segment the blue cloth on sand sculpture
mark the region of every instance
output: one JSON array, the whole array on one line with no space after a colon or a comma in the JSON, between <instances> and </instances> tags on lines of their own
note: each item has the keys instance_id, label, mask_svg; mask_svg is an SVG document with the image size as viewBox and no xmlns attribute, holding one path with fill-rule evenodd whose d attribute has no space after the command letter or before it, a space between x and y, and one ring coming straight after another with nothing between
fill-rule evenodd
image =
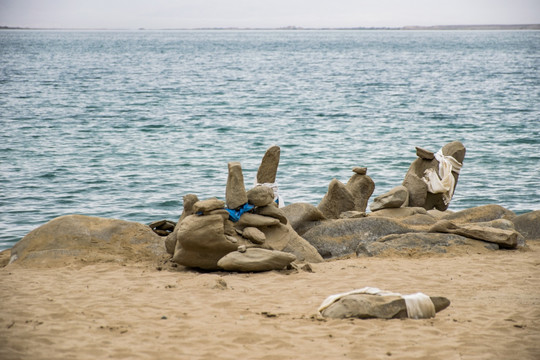
<instances>
[{"instance_id":1,"label":"blue cloth on sand sculpture","mask_svg":"<svg viewBox=\"0 0 540 360\"><path fill-rule=\"evenodd\" d=\"M237 209L233 209L225 208L229 213L229 219L234 222L238 222L242 214L251 210L256 206L246 203Z\"/></svg>"}]
</instances>

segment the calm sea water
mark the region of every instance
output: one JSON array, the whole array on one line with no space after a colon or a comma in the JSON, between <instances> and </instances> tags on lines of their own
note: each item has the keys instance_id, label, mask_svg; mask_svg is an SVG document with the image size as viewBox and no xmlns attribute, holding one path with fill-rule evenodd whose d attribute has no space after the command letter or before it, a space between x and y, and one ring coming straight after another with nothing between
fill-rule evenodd
<instances>
[{"instance_id":1,"label":"calm sea water","mask_svg":"<svg viewBox=\"0 0 540 360\"><path fill-rule=\"evenodd\" d=\"M540 209L540 31L92 31L0 31L0 249L8 248L34 228L58 216L73 213L124 219L146 223L164 218L176 221L182 210L182 196L193 192L203 199L215 196L224 200L228 161L241 161L247 188L251 186L264 151L274 143L282 148L278 180L285 202L309 202L317 206L333 177L346 183L354 166L365 166L376 184L374 197L400 184L415 155L415 145L436 151L449 141L460 140L467 146L467 154L450 210L457 210L494 202L519 213Z\"/></svg>"}]
</instances>

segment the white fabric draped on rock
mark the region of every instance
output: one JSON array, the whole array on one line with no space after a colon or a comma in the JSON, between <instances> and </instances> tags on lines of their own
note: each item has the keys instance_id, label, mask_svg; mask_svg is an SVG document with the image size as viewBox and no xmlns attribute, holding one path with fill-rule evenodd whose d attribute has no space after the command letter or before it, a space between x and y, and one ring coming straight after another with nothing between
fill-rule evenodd
<instances>
[{"instance_id":1,"label":"white fabric draped on rock","mask_svg":"<svg viewBox=\"0 0 540 360\"><path fill-rule=\"evenodd\" d=\"M408 318L417 319L430 318L435 317L435 307L429 296L419 292L414 294L406 295L382 290L372 287L365 287L360 289L356 289L348 292L332 295L326 298L320 305L318 310L319 314L331 305L342 298L350 295L361 294L384 296L397 296L402 298L405 300Z\"/></svg>"},{"instance_id":2,"label":"white fabric draped on rock","mask_svg":"<svg viewBox=\"0 0 540 360\"><path fill-rule=\"evenodd\" d=\"M438 174L435 169L430 168L425 171L423 181L428 185L428 191L435 194L442 193L445 205L448 205L453 195L455 184L455 179L452 172L459 174L462 164L455 159L455 157L443 155L441 149L435 154L435 158L439 163Z\"/></svg>"}]
</instances>

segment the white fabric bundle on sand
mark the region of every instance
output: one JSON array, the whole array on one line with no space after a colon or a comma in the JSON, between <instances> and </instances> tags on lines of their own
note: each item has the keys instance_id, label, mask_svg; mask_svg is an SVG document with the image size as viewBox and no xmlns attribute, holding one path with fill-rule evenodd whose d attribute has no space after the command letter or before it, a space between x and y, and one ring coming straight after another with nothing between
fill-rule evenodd
<instances>
[{"instance_id":1,"label":"white fabric bundle on sand","mask_svg":"<svg viewBox=\"0 0 540 360\"><path fill-rule=\"evenodd\" d=\"M414 294L406 295L382 290L372 287L365 287L360 289L356 289L348 292L332 295L326 298L321 304L318 310L319 314L331 305L342 298L350 295L363 294L383 296L396 296L401 297L405 300L408 317L414 319L422 319L435 317L435 307L429 296L419 292Z\"/></svg>"}]
</instances>

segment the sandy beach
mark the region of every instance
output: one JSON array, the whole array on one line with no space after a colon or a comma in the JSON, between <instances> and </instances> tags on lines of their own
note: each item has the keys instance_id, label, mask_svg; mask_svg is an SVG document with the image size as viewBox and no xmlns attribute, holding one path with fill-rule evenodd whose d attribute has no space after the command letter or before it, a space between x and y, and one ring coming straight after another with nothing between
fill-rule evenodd
<instances>
[{"instance_id":1,"label":"sandy beach","mask_svg":"<svg viewBox=\"0 0 540 360\"><path fill-rule=\"evenodd\" d=\"M540 359L540 243L531 241L527 249L484 253L466 253L413 257L355 258L336 260L311 265L313 272L295 270L252 273L200 272L167 264L145 263L123 264L113 262L90 264L79 261L52 268L24 268L14 264L0 269L0 359L11 359L323 359ZM371 286L406 294L420 291L432 296L444 296L451 300L451 306L428 320L397 320L324 319L317 316L317 307L329 295L366 286Z\"/></svg>"}]
</instances>

